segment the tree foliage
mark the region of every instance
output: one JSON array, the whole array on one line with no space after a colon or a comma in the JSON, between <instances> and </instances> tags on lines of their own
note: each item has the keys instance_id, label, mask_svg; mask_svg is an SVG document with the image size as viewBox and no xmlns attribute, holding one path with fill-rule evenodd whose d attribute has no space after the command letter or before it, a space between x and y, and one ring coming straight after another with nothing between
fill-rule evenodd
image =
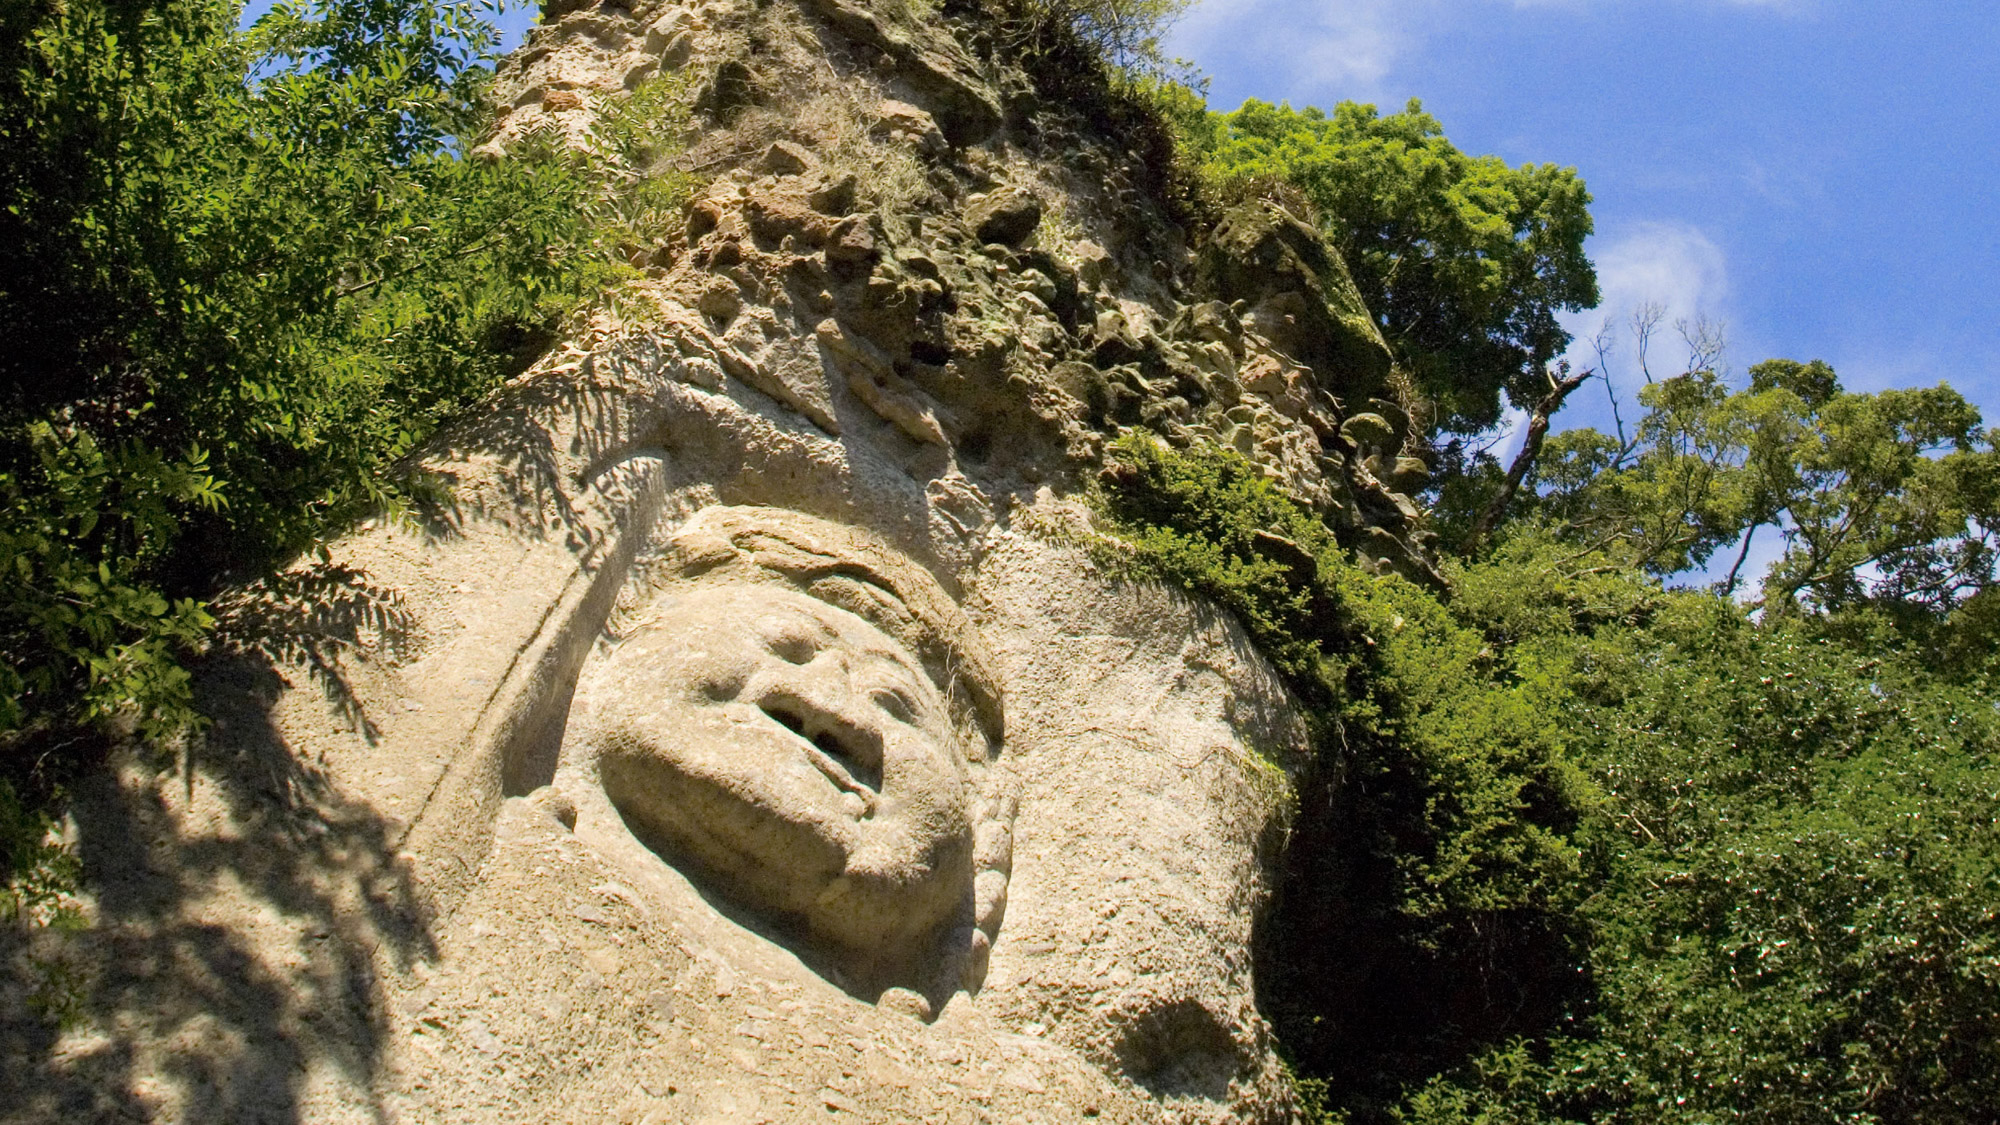
<instances>
[{"instance_id":1,"label":"tree foliage","mask_svg":"<svg viewBox=\"0 0 2000 1125\"><path fill-rule=\"evenodd\" d=\"M187 666L214 626L206 599L317 546L362 514L399 511L426 487L397 466L438 425L527 363L568 313L605 289L621 243L678 218L683 180L646 175L663 140L672 143L677 91L656 83L610 114L601 150L583 154L532 136L510 160L467 159L491 117L484 93L496 37L480 0L284 0L246 30L236 0L29 0L0 7L0 330L11 342L0 356L0 811L0 862L16 905L57 893L73 874L43 837L63 782L117 731L156 740L198 724Z\"/></svg>"},{"instance_id":2,"label":"tree foliage","mask_svg":"<svg viewBox=\"0 0 2000 1125\"><path fill-rule=\"evenodd\" d=\"M474 5L446 0L329 0L281 4L244 31L235 2L79 0L9 5L0 21L0 329L12 342L0 363L0 697L0 733L129 715L155 735L190 720L181 660L209 626L202 597L306 547L361 512L396 504L406 488L390 467L444 417L496 383L554 317L586 292L598 257L580 252L593 235L579 221L597 188L574 160L467 161L461 153L483 124L483 64L496 39Z\"/></svg>"},{"instance_id":3,"label":"tree foliage","mask_svg":"<svg viewBox=\"0 0 2000 1125\"><path fill-rule=\"evenodd\" d=\"M1593 307L1598 301L1597 278L1582 246L1592 229L1589 194L1575 170L1547 164L1511 167L1497 157L1467 156L1445 138L1440 123L1413 100L1402 113L1382 115L1373 106L1342 102L1330 116L1315 108L1299 109L1252 100L1233 113L1217 114L1183 134L1201 152L1210 175L1221 180L1272 180L1294 185L1310 201L1400 361L1423 392L1438 401L1440 427L1451 432L1481 431L1499 420L1503 395L1515 405L1531 405L1547 391L1544 370L1570 342L1556 314Z\"/></svg>"},{"instance_id":4,"label":"tree foliage","mask_svg":"<svg viewBox=\"0 0 2000 1125\"><path fill-rule=\"evenodd\" d=\"M1223 448L1175 452L1135 437L1119 442L1101 504L1130 555L1106 558L1136 574L1177 582L1233 610L1308 708L1316 760L1300 779L1300 814L1259 950L1259 998L1303 1073L1335 1082L1334 1097L1352 1107L1393 1094L1408 1074L1427 1074L1483 1043L1560 1020L1575 991L1570 911L1580 899L1579 856L1566 834L1589 800L1581 779L1559 756L1535 687L1496 676L1488 639L1456 623L1435 597L1406 582L1361 573L1312 513L1285 497L1244 458Z\"/></svg>"},{"instance_id":5,"label":"tree foliage","mask_svg":"<svg viewBox=\"0 0 2000 1125\"><path fill-rule=\"evenodd\" d=\"M1942 620L1994 584L1996 519L2000 514L2000 452L1976 409L1949 386L1848 393L1826 363L1773 360L1752 367L1747 386L1733 391L1713 370L1697 370L1646 386L1640 396L1646 411L1627 440L1588 429L1571 430L1552 440L1540 473L1544 508L1577 541L1624 551L1635 563L1665 576L1705 566L1722 547L1737 544L1736 557L1719 583L1727 594L1756 579L1743 571L1756 535L1781 541L1782 549L1762 576L1760 605L1775 614L1874 608L1911 623Z\"/></svg>"},{"instance_id":6,"label":"tree foliage","mask_svg":"<svg viewBox=\"0 0 2000 1125\"><path fill-rule=\"evenodd\" d=\"M1567 547L1545 536L1518 536L1506 554L1469 571L1463 617L1541 624L1514 643L1521 665L1558 673L1551 713L1570 735L1570 756L1593 778L1600 804L1577 833L1593 874L1580 913L1590 932L1591 1010L1576 1032L1502 1044L1409 1092L1405 1121L1803 1121L1966 1122L1982 1120L1998 1092L1989 1061L2000 1042L2000 838L1993 813L1996 731L1991 703L1913 661L1841 643L1796 616L1755 622L1734 602L1702 592L1658 593L1659 609L1638 626L1575 628L1576 615L1545 599L1576 580L1561 578ZM1522 564L1557 568L1540 593L1520 581ZM1636 589L1650 584L1624 575L1613 580Z\"/></svg>"},{"instance_id":7,"label":"tree foliage","mask_svg":"<svg viewBox=\"0 0 2000 1125\"><path fill-rule=\"evenodd\" d=\"M1128 439L1101 502L1143 572L1187 585L1235 609L1312 706L1317 763L1301 780L1301 815L1259 947L1260 1000L1327 1119L1465 1125L1476 1122L1968 1122L1984 1120L2000 1088L2000 818L1994 814L2000 725L1981 688L1938 675L1933 660L1834 627L1841 614L1804 599L1795 613L1763 616L1711 591L1667 590L1605 549L1583 549L1546 522L1521 521L1485 559L1457 566L1450 604L1399 579L1362 575L1335 550L1273 550L1273 539L1317 545L1311 519L1227 451L1173 451ZM1830 403L1829 376L1800 365L1765 369L1764 390L1805 379Z\"/></svg>"}]
</instances>

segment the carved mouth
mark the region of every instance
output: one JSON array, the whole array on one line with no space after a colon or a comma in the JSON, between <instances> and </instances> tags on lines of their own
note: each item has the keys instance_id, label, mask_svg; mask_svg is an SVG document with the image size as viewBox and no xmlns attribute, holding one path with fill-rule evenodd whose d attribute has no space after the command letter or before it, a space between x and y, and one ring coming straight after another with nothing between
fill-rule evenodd
<instances>
[{"instance_id":1,"label":"carved mouth","mask_svg":"<svg viewBox=\"0 0 2000 1125\"><path fill-rule=\"evenodd\" d=\"M877 806L881 781L880 753L869 753L856 732L779 700L759 705L767 715L800 739L806 759L838 788L859 797L864 805L864 817L873 815Z\"/></svg>"}]
</instances>

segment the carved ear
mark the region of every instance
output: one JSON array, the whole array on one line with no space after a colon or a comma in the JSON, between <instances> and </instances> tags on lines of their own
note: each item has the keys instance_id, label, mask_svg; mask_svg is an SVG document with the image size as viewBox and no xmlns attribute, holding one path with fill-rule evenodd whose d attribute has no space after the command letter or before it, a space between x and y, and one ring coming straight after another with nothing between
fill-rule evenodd
<instances>
[{"instance_id":1,"label":"carved ear","mask_svg":"<svg viewBox=\"0 0 2000 1125\"><path fill-rule=\"evenodd\" d=\"M973 927L967 937L969 944L964 971L965 990L977 993L986 975L991 950L1004 918L1013 854L1013 829L1018 809L1017 784L1011 774L1001 770L988 770L978 800L979 813L975 822Z\"/></svg>"}]
</instances>

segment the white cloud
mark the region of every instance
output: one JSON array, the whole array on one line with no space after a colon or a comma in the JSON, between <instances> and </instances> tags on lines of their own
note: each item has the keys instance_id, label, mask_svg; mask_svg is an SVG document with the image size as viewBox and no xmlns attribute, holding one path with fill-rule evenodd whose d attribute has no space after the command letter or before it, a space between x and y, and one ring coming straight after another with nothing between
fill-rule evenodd
<instances>
[{"instance_id":1,"label":"white cloud","mask_svg":"<svg viewBox=\"0 0 2000 1125\"><path fill-rule=\"evenodd\" d=\"M1658 308L1660 315L1652 361L1656 373L1677 373L1683 350L1673 326L1678 322L1697 323L1705 318L1720 325L1726 318L1729 282L1726 258L1721 248L1703 231L1690 223L1656 221L1636 224L1614 238L1591 246L1603 297L1598 310L1564 316L1564 325L1577 339L1570 352L1573 364L1597 366L1597 358L1589 342L1608 321L1616 337L1611 354L1613 373L1621 390L1640 379L1627 325L1634 312L1650 305Z\"/></svg>"},{"instance_id":2,"label":"white cloud","mask_svg":"<svg viewBox=\"0 0 2000 1125\"><path fill-rule=\"evenodd\" d=\"M1293 0L1201 0L1174 30L1169 49L1199 62L1213 44L1224 43L1242 58L1255 58L1267 71L1264 96L1274 100L1309 90L1337 89L1342 97L1371 98L1395 66L1423 41L1426 21L1418 12L1434 8L1433 0L1346 0L1334 3Z\"/></svg>"},{"instance_id":3,"label":"white cloud","mask_svg":"<svg viewBox=\"0 0 2000 1125\"><path fill-rule=\"evenodd\" d=\"M1728 294L1727 266L1723 252L1700 228L1688 223L1654 221L1637 224L1608 243L1596 247L1595 260L1606 308L1615 308L1649 301L1664 304L1670 319L1716 310Z\"/></svg>"},{"instance_id":4,"label":"white cloud","mask_svg":"<svg viewBox=\"0 0 2000 1125\"><path fill-rule=\"evenodd\" d=\"M1169 37L1169 52L1200 62L1222 44L1223 53L1254 62L1262 73L1259 96L1274 100L1283 97L1324 99L1330 90L1342 98L1378 102L1386 95L1394 72L1433 36L1470 20L1495 17L1497 9L1565 8L1579 10L1635 5L1643 0L1198 0ZM1821 0L1680 0L1685 8L1752 7L1783 13L1808 10Z\"/></svg>"}]
</instances>

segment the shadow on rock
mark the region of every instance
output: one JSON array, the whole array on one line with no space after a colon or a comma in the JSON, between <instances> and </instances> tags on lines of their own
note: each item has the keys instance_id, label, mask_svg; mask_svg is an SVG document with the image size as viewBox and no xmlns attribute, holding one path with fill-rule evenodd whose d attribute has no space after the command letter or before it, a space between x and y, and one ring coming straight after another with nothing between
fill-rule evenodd
<instances>
[{"instance_id":1,"label":"shadow on rock","mask_svg":"<svg viewBox=\"0 0 2000 1125\"><path fill-rule=\"evenodd\" d=\"M365 571L339 564L321 563L285 572L230 596L218 607L223 633L233 651L272 667L302 667L320 689L340 717L372 744L379 738L379 729L368 716L341 667L342 658L363 649L376 649L392 659L399 659L416 647L415 620L398 592L375 583Z\"/></svg>"},{"instance_id":2,"label":"shadow on rock","mask_svg":"<svg viewBox=\"0 0 2000 1125\"><path fill-rule=\"evenodd\" d=\"M434 443L433 462L424 470L429 486L417 516L426 534L441 541L458 537L469 522L495 523L545 538L560 534L569 550L583 551L597 539L577 498L585 483L626 453L647 420L646 399L627 384L642 380L626 368L646 369L664 362L655 343L635 340L613 358L587 357L572 366L554 369L509 388L498 408L478 413L447 428Z\"/></svg>"},{"instance_id":3,"label":"shadow on rock","mask_svg":"<svg viewBox=\"0 0 2000 1125\"><path fill-rule=\"evenodd\" d=\"M201 706L216 722L173 772L122 754L77 786L71 805L75 842L96 907L86 939L41 933L74 982L79 1015L70 1031L60 1034L21 1003L19 976L0 984L0 1064L0 1120L302 1122L334 1116L387 1120L378 1090L389 1027L379 972L435 957L434 942L409 873L394 857L395 826L371 810L345 800L279 736L266 713L282 684L268 661L237 653L203 669ZM307 1087L338 1090L338 1106L307 1102ZM23 936L14 930L1 953L18 962Z\"/></svg>"}]
</instances>

